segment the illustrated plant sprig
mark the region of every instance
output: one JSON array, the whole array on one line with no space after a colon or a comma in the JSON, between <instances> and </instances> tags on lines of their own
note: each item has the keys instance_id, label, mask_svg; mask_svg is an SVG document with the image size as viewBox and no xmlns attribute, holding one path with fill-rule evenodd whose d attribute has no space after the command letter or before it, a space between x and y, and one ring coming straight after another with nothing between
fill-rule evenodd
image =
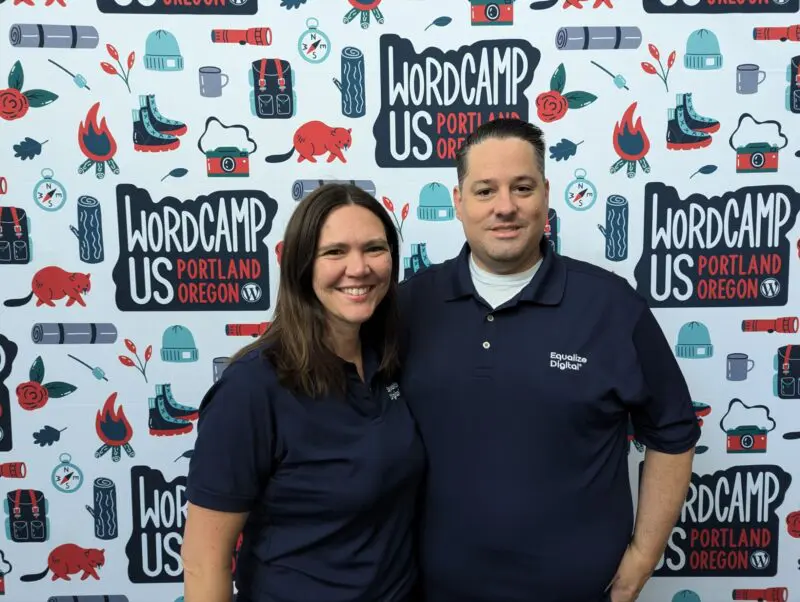
<instances>
[{"instance_id":1,"label":"illustrated plant sprig","mask_svg":"<svg viewBox=\"0 0 800 602\"><path fill-rule=\"evenodd\" d=\"M133 367L140 371L146 382L148 382L146 374L147 365L152 355L152 345L148 345L144 353L144 364L139 358L136 346L130 339L123 339L127 348L135 356L138 366L132 359L126 355L122 355L118 356L119 361L124 365L128 367Z\"/></svg>"},{"instance_id":2,"label":"illustrated plant sprig","mask_svg":"<svg viewBox=\"0 0 800 602\"><path fill-rule=\"evenodd\" d=\"M129 80L130 73L135 61L135 52L131 51L127 58L127 73L119 58L118 50L111 44L106 44L107 53L119 64L120 72L111 64L107 62L101 62L100 65L103 71L111 75L117 75L123 80L130 94L131 91Z\"/></svg>"},{"instance_id":3,"label":"illustrated plant sprig","mask_svg":"<svg viewBox=\"0 0 800 602\"><path fill-rule=\"evenodd\" d=\"M674 49L669 55L667 61L667 67L666 72L660 60L660 54L658 48L651 43L648 47L650 54L658 63L660 74L652 63L646 61L641 63L641 67L646 73L658 75L664 84L667 91L669 91L667 79L676 58L676 52Z\"/></svg>"},{"instance_id":4,"label":"illustrated plant sprig","mask_svg":"<svg viewBox=\"0 0 800 602\"><path fill-rule=\"evenodd\" d=\"M383 203L392 216L396 225L401 241L403 241L402 228L410 210L410 206L407 202L402 208L399 222L394 212L395 211L394 206L391 200L385 196L381 198Z\"/></svg>"}]
</instances>

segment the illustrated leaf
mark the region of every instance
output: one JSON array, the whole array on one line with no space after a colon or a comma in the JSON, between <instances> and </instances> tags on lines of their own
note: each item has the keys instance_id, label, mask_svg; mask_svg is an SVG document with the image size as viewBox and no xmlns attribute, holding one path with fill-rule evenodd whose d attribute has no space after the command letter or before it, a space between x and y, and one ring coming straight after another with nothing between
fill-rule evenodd
<instances>
[{"instance_id":1,"label":"illustrated leaf","mask_svg":"<svg viewBox=\"0 0 800 602\"><path fill-rule=\"evenodd\" d=\"M576 143L568 139L561 138L563 139L555 145L549 147L550 153L550 158L557 161L566 160L576 154L578 144L583 144L583 141Z\"/></svg>"},{"instance_id":2,"label":"illustrated leaf","mask_svg":"<svg viewBox=\"0 0 800 602\"><path fill-rule=\"evenodd\" d=\"M394 207L392 201L388 198L384 196L383 198L382 196L382 201L384 205L388 210L392 212L394 211Z\"/></svg>"},{"instance_id":3,"label":"illustrated leaf","mask_svg":"<svg viewBox=\"0 0 800 602\"><path fill-rule=\"evenodd\" d=\"M656 46L651 43L649 44L648 45L648 49L651 55L654 59L659 60L660 58L660 54Z\"/></svg>"},{"instance_id":4,"label":"illustrated leaf","mask_svg":"<svg viewBox=\"0 0 800 602\"><path fill-rule=\"evenodd\" d=\"M655 68L651 63L647 62L643 62L642 61L641 66L644 71L649 74L657 74L657 72Z\"/></svg>"},{"instance_id":5,"label":"illustrated leaf","mask_svg":"<svg viewBox=\"0 0 800 602\"><path fill-rule=\"evenodd\" d=\"M148 345L148 346L145 351L144 356L145 362L149 361L151 359L152 355L152 345Z\"/></svg>"},{"instance_id":6,"label":"illustrated leaf","mask_svg":"<svg viewBox=\"0 0 800 602\"><path fill-rule=\"evenodd\" d=\"M127 59L127 66L129 70L133 67L135 59L135 52L132 51L129 55Z\"/></svg>"},{"instance_id":7,"label":"illustrated leaf","mask_svg":"<svg viewBox=\"0 0 800 602\"><path fill-rule=\"evenodd\" d=\"M51 398L60 398L69 395L78 388L73 385L65 382L57 381L53 381L43 385L48 392Z\"/></svg>"},{"instance_id":8,"label":"illustrated leaf","mask_svg":"<svg viewBox=\"0 0 800 602\"><path fill-rule=\"evenodd\" d=\"M109 63L107 62L101 62L100 64L102 69L107 73L112 75L116 75L117 71L115 67Z\"/></svg>"},{"instance_id":9,"label":"illustrated leaf","mask_svg":"<svg viewBox=\"0 0 800 602\"><path fill-rule=\"evenodd\" d=\"M29 379L40 384L42 383L45 372L45 368L41 356L38 356L34 361L30 369L29 374Z\"/></svg>"},{"instance_id":10,"label":"illustrated leaf","mask_svg":"<svg viewBox=\"0 0 800 602\"><path fill-rule=\"evenodd\" d=\"M20 61L18 59L12 67L8 77L8 87L21 91L23 86L24 80L24 73L23 68Z\"/></svg>"},{"instance_id":11,"label":"illustrated leaf","mask_svg":"<svg viewBox=\"0 0 800 602\"><path fill-rule=\"evenodd\" d=\"M175 459L174 462L176 462L182 458L186 458L189 459L192 457L193 453L193 449L191 449L186 451Z\"/></svg>"},{"instance_id":12,"label":"illustrated leaf","mask_svg":"<svg viewBox=\"0 0 800 602\"><path fill-rule=\"evenodd\" d=\"M137 350L136 346L135 345L131 340L126 338L125 340L124 338L124 342L126 346L129 351L135 354Z\"/></svg>"},{"instance_id":13,"label":"illustrated leaf","mask_svg":"<svg viewBox=\"0 0 800 602\"><path fill-rule=\"evenodd\" d=\"M120 362L124 365L130 367L135 367L135 362L134 364L133 360L126 356L122 355L121 355L119 356L118 357Z\"/></svg>"},{"instance_id":14,"label":"illustrated leaf","mask_svg":"<svg viewBox=\"0 0 800 602\"><path fill-rule=\"evenodd\" d=\"M31 107L37 108L48 105L55 101L58 97L58 95L49 91L41 89L32 89L23 93L27 98Z\"/></svg>"},{"instance_id":15,"label":"illustrated leaf","mask_svg":"<svg viewBox=\"0 0 800 602\"><path fill-rule=\"evenodd\" d=\"M690 176L690 179L699 173L700 174L706 175L714 173L718 168L716 165L710 164L704 166L700 168Z\"/></svg>"},{"instance_id":16,"label":"illustrated leaf","mask_svg":"<svg viewBox=\"0 0 800 602\"><path fill-rule=\"evenodd\" d=\"M436 19L429 25L425 29L426 32L431 26L444 27L448 25L452 22L452 18L448 16L441 16Z\"/></svg>"},{"instance_id":17,"label":"illustrated leaf","mask_svg":"<svg viewBox=\"0 0 800 602\"><path fill-rule=\"evenodd\" d=\"M559 93L563 92L566 81L566 75L565 68L563 63L561 63L552 75L550 81L550 90L559 92Z\"/></svg>"},{"instance_id":18,"label":"illustrated leaf","mask_svg":"<svg viewBox=\"0 0 800 602\"><path fill-rule=\"evenodd\" d=\"M29 137L26 137L25 139L17 144L13 145L13 150L16 152L14 156L20 158L21 160L30 159L40 154L42 150L42 145L48 141L41 143L36 140Z\"/></svg>"},{"instance_id":19,"label":"illustrated leaf","mask_svg":"<svg viewBox=\"0 0 800 602\"><path fill-rule=\"evenodd\" d=\"M115 47L111 44L106 44L106 49L109 54L113 59L118 60L119 58L118 52Z\"/></svg>"},{"instance_id":20,"label":"illustrated leaf","mask_svg":"<svg viewBox=\"0 0 800 602\"><path fill-rule=\"evenodd\" d=\"M403 206L401 213L401 219L404 220L406 219L409 213L410 209L410 205L411 204L407 203Z\"/></svg>"},{"instance_id":21,"label":"illustrated leaf","mask_svg":"<svg viewBox=\"0 0 800 602\"><path fill-rule=\"evenodd\" d=\"M596 96L590 93L582 91L572 91L563 95L567 101L569 109L578 109L586 106L594 102L597 98Z\"/></svg>"},{"instance_id":22,"label":"illustrated leaf","mask_svg":"<svg viewBox=\"0 0 800 602\"><path fill-rule=\"evenodd\" d=\"M168 177L172 177L179 178L184 176L188 174L188 169L184 168L175 168L162 178L161 181L164 181Z\"/></svg>"},{"instance_id":23,"label":"illustrated leaf","mask_svg":"<svg viewBox=\"0 0 800 602\"><path fill-rule=\"evenodd\" d=\"M667 65L668 69L672 67L674 64L676 57L676 51L673 50L669 55Z\"/></svg>"},{"instance_id":24,"label":"illustrated leaf","mask_svg":"<svg viewBox=\"0 0 800 602\"><path fill-rule=\"evenodd\" d=\"M66 430L66 427L60 430L48 425L33 434L34 443L39 445L42 447L47 446L51 446L56 442L60 440L60 435L63 430Z\"/></svg>"}]
</instances>

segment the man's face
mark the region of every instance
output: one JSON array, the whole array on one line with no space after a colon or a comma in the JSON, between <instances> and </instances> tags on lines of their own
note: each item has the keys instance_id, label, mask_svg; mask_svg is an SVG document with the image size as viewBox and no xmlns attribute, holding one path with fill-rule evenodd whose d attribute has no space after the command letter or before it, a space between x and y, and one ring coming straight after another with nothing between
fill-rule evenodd
<instances>
[{"instance_id":1,"label":"man's face","mask_svg":"<svg viewBox=\"0 0 800 602\"><path fill-rule=\"evenodd\" d=\"M532 267L540 258L539 243L544 233L549 203L549 182L545 180L538 164L534 148L530 143L518 138L495 139L490 138L472 147L467 154L467 173L460 190L457 186L453 194L457 217L461 221L474 258L479 267L494 273L503 274L517 273Z\"/></svg>"}]
</instances>

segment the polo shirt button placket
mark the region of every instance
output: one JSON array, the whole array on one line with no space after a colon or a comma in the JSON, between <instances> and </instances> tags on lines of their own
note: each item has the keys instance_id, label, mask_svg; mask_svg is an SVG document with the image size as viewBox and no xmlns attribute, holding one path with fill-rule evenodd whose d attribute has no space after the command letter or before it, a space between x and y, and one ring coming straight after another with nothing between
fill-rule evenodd
<instances>
[{"instance_id":1,"label":"polo shirt button placket","mask_svg":"<svg viewBox=\"0 0 800 602\"><path fill-rule=\"evenodd\" d=\"M488 341L484 341L482 345L484 349L489 349L491 345L490 344Z\"/></svg>"}]
</instances>

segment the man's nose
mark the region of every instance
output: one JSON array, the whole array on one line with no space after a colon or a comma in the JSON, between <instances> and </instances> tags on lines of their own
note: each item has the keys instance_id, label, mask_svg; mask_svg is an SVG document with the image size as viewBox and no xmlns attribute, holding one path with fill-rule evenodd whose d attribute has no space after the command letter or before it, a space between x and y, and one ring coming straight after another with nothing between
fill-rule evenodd
<instances>
[{"instance_id":1,"label":"man's nose","mask_svg":"<svg viewBox=\"0 0 800 602\"><path fill-rule=\"evenodd\" d=\"M502 214L508 214L516 211L516 205L514 201L513 196L510 190L501 189L496 196L494 206L495 213Z\"/></svg>"}]
</instances>

